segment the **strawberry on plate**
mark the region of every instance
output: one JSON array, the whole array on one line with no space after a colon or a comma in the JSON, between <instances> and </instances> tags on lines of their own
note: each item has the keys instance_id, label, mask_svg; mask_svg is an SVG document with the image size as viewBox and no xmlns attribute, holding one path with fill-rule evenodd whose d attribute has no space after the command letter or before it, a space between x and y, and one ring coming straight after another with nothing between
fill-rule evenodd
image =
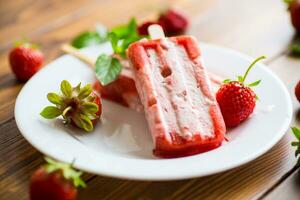
<instances>
[{"instance_id":1,"label":"strawberry on plate","mask_svg":"<svg viewBox=\"0 0 300 200\"><path fill-rule=\"evenodd\" d=\"M9 55L9 62L12 70L18 80L22 81L26 81L34 75L41 67L44 61L44 56L42 52L38 49L36 45L26 42L21 42L16 44L16 47L12 49Z\"/></svg>"},{"instance_id":2,"label":"strawberry on plate","mask_svg":"<svg viewBox=\"0 0 300 200\"><path fill-rule=\"evenodd\" d=\"M47 164L46 164L35 171L31 176L29 189L30 195L30 200L75 200L77 197L77 187L86 187L86 185L80 177L82 172L77 171L69 164L58 162L53 160L49 158L45 158Z\"/></svg>"},{"instance_id":3,"label":"strawberry on plate","mask_svg":"<svg viewBox=\"0 0 300 200\"><path fill-rule=\"evenodd\" d=\"M76 87L72 87L68 81L64 80L61 83L61 94L52 93L48 93L47 97L49 101L56 106L48 106L40 113L44 118L49 119L53 119L59 116L63 116L63 124L72 124L89 132L93 130L93 125L95 125L97 121L100 117L102 112L102 105L100 97L92 90L92 86L89 84L81 88L81 82Z\"/></svg>"},{"instance_id":4,"label":"strawberry on plate","mask_svg":"<svg viewBox=\"0 0 300 200\"><path fill-rule=\"evenodd\" d=\"M234 127L246 120L253 111L255 107L256 103L257 96L251 88L258 85L261 80L256 81L250 84L245 84L245 80L249 72L254 65L260 60L266 57L262 56L253 61L247 70L244 76L238 76L238 81L232 81L229 79L225 80L223 85L221 86L216 95L216 98L221 110L225 123L227 127Z\"/></svg>"}]
</instances>

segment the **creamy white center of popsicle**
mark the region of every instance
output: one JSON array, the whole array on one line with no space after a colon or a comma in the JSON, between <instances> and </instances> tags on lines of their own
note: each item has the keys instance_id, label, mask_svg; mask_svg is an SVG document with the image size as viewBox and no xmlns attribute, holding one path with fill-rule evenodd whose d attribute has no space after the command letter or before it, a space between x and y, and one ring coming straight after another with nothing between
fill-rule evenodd
<instances>
[{"instance_id":1,"label":"creamy white center of popsicle","mask_svg":"<svg viewBox=\"0 0 300 200\"><path fill-rule=\"evenodd\" d=\"M167 66L163 66L156 51L152 49L148 49L147 51L150 58L153 69L153 82L156 87L158 98L162 108L164 109L159 112L163 115L163 120L166 125L165 128L167 132L175 132L182 137L189 138L196 134L201 134L201 136L209 136L213 134L213 125L209 110L210 103L202 92L198 85L195 75L193 63L188 56L184 47L173 43L173 42L166 38L161 40L161 44L164 48L164 56L169 67L168 71L164 68Z\"/></svg>"}]
</instances>

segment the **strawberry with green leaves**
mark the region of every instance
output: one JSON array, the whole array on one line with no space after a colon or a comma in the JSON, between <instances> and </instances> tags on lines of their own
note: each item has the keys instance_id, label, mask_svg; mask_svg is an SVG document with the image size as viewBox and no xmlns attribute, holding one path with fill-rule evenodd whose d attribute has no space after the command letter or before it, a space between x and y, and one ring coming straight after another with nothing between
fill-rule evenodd
<instances>
[{"instance_id":1,"label":"strawberry with green leaves","mask_svg":"<svg viewBox=\"0 0 300 200\"><path fill-rule=\"evenodd\" d=\"M26 81L34 75L41 67L44 61L44 56L42 52L37 48L37 45L30 43L26 41L21 41L16 43L14 48L10 51L9 58L10 65L13 72L18 80L22 81Z\"/></svg>"},{"instance_id":2,"label":"strawberry with green leaves","mask_svg":"<svg viewBox=\"0 0 300 200\"><path fill-rule=\"evenodd\" d=\"M75 200L77 197L77 187L86 187L85 183L80 177L83 173L72 168L70 164L63 163L55 161L49 158L45 158L47 163L35 171L31 176L29 189L30 193L30 199L33 200Z\"/></svg>"},{"instance_id":3,"label":"strawberry with green leaves","mask_svg":"<svg viewBox=\"0 0 300 200\"><path fill-rule=\"evenodd\" d=\"M238 76L238 81L233 81L229 79L225 80L224 83L217 92L216 97L218 103L220 107L225 123L227 127L234 127L246 120L253 111L255 107L256 103L257 96L251 88L258 85L262 81L259 80L249 84L245 84L245 81L250 71L255 64L266 57L262 56L253 61L246 71L245 76Z\"/></svg>"},{"instance_id":4,"label":"strawberry with green leaves","mask_svg":"<svg viewBox=\"0 0 300 200\"><path fill-rule=\"evenodd\" d=\"M88 132L93 131L93 126L101 116L102 109L102 105L100 97L93 91L91 85L89 84L81 88L81 82L76 87L72 87L68 81L64 80L61 83L61 94L57 94L52 92L48 93L47 97L50 102L54 104L54 106L48 106L40 113L44 118L49 119L53 119L62 116L64 124L69 124L71 123L80 128Z\"/></svg>"}]
</instances>

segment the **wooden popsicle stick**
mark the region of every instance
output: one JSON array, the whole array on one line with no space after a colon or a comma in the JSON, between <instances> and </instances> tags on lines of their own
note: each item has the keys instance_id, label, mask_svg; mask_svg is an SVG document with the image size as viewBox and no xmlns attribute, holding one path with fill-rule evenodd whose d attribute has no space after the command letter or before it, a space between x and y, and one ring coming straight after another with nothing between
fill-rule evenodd
<instances>
[{"instance_id":1,"label":"wooden popsicle stick","mask_svg":"<svg viewBox=\"0 0 300 200\"><path fill-rule=\"evenodd\" d=\"M163 30L161 26L157 24L152 24L154 25L150 25L148 28L148 34L150 35L151 39L160 39L165 38L165 35Z\"/></svg>"},{"instance_id":2,"label":"wooden popsicle stick","mask_svg":"<svg viewBox=\"0 0 300 200\"><path fill-rule=\"evenodd\" d=\"M93 68L94 68L94 67L96 60L93 59L85 55L77 49L68 44L64 44L61 46L61 50L66 53L70 54L78 58Z\"/></svg>"}]
</instances>

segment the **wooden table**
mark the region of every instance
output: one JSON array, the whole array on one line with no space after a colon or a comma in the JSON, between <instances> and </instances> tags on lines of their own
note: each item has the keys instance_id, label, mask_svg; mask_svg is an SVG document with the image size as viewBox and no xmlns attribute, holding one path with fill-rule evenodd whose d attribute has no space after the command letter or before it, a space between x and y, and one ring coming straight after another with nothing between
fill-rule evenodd
<instances>
[{"instance_id":1,"label":"wooden table","mask_svg":"<svg viewBox=\"0 0 300 200\"><path fill-rule=\"evenodd\" d=\"M24 0L4 1L0 1L0 67L0 199L19 200L28 199L28 180L30 175L43 161L42 155L23 138L16 126L13 112L15 100L23 84L17 82L11 72L7 60L7 56L13 42L21 36L25 36L40 44L45 55L47 63L63 54L59 49L59 45L70 40L81 31L91 29L94 25L98 21L110 27L127 22L130 17L134 16L138 19L152 18L159 7L165 4L158 0L149 1L133 0L92 0L88 1L80 0L65 1L59 0L46 1ZM263 156L245 165L229 171L206 177L181 181L163 182L148 182L121 180L87 174L83 177L88 184L88 188L80 191L80 199L138 199L142 200L161 199L273 199L300 199L300 178L295 165L294 149L289 144L294 138L289 129L283 139ZM300 105L296 100L293 93L295 84L300 78L300 59L288 55L287 47L296 39L285 5L279 0L254 0L250 1L242 0L174 0L169 2L174 5L183 8L191 19L190 34L194 35L200 40L231 48L256 57L263 55L268 56L267 64L285 83L292 97L295 112L292 124L299 126Z\"/></svg>"}]
</instances>

